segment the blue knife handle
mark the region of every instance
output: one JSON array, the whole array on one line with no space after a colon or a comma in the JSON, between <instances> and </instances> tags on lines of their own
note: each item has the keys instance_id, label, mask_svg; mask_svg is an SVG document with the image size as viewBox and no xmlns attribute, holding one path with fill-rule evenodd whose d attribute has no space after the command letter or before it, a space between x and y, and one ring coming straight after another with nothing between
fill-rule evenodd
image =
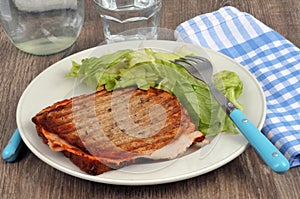
<instances>
[{"instance_id":1,"label":"blue knife handle","mask_svg":"<svg viewBox=\"0 0 300 199\"><path fill-rule=\"evenodd\" d=\"M10 163L15 161L18 156L22 146L23 146L23 141L18 130L19 129L16 129L9 141L5 148L4 148L2 152L2 156L3 160Z\"/></svg>"},{"instance_id":2,"label":"blue knife handle","mask_svg":"<svg viewBox=\"0 0 300 199\"><path fill-rule=\"evenodd\" d=\"M282 153L266 138L248 118L238 109L234 109L229 115L231 119L236 125L242 134L246 137L249 142L265 162L271 169L278 173L283 173L287 171L290 167L290 165L288 161Z\"/></svg>"}]
</instances>

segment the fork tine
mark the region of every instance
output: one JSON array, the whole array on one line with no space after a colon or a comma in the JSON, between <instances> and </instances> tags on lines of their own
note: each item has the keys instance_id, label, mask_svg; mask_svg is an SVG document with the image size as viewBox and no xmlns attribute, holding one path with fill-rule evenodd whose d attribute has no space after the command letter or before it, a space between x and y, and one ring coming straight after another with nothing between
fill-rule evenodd
<instances>
[{"instance_id":1,"label":"fork tine","mask_svg":"<svg viewBox=\"0 0 300 199\"><path fill-rule=\"evenodd\" d=\"M196 61L191 59L183 58L178 59L182 62L187 63L190 65L192 65L198 62Z\"/></svg>"},{"instance_id":2,"label":"fork tine","mask_svg":"<svg viewBox=\"0 0 300 199\"><path fill-rule=\"evenodd\" d=\"M173 63L183 66L190 74L203 81L205 81L204 78L199 70L196 66L197 65L205 62L195 58L186 57L182 57L173 61L174 60L169 60Z\"/></svg>"},{"instance_id":3,"label":"fork tine","mask_svg":"<svg viewBox=\"0 0 300 199\"><path fill-rule=\"evenodd\" d=\"M192 63L188 60L184 58L178 58L180 59L176 59L173 61L172 62L180 65L184 64L190 66Z\"/></svg>"},{"instance_id":4,"label":"fork tine","mask_svg":"<svg viewBox=\"0 0 300 199\"><path fill-rule=\"evenodd\" d=\"M191 58L191 59L200 61L205 62L210 62L207 58L199 56L187 56L185 57Z\"/></svg>"},{"instance_id":5,"label":"fork tine","mask_svg":"<svg viewBox=\"0 0 300 199\"><path fill-rule=\"evenodd\" d=\"M173 62L171 59L171 62L182 66L187 70L190 72L191 72L191 68L193 68L193 64L188 60L187 60L184 58L178 58L180 59L175 59Z\"/></svg>"}]
</instances>

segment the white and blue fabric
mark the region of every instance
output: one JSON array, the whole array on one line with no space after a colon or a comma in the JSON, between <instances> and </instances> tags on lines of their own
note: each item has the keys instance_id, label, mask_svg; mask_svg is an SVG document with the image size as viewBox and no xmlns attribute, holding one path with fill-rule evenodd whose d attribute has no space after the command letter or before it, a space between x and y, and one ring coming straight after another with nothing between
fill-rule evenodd
<instances>
[{"instance_id":1,"label":"white and blue fabric","mask_svg":"<svg viewBox=\"0 0 300 199\"><path fill-rule=\"evenodd\" d=\"M203 14L195 17L179 25L176 30L184 41L216 50L232 58L248 69L259 81L266 96L267 108L266 120L262 131L281 152L286 156L290 163L291 167L300 165L300 50L284 37L249 14L241 11L233 7L228 6L211 13Z\"/></svg>"}]
</instances>

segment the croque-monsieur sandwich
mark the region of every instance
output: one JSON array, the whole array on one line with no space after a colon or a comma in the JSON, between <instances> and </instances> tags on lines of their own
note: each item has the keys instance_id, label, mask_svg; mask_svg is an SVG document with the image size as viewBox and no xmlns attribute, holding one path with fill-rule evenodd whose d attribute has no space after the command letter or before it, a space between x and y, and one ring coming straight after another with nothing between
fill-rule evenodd
<instances>
[{"instance_id":1,"label":"croque-monsieur sandwich","mask_svg":"<svg viewBox=\"0 0 300 199\"><path fill-rule=\"evenodd\" d=\"M176 97L163 90L152 88L145 91L132 87L111 91L107 91L104 87L100 87L95 93L78 96L58 102L40 111L32 120L35 123L38 134L49 147L55 151L61 151L76 165L83 171L89 174L97 175L107 171L120 168L130 164L153 161L174 159L182 154L195 142L205 144L208 142L200 131L196 129L187 112Z\"/></svg>"}]
</instances>

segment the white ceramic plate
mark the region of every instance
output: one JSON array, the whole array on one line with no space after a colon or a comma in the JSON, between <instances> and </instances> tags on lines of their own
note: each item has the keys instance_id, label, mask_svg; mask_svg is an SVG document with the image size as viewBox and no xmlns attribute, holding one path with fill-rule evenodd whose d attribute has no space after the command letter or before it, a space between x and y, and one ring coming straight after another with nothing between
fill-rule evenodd
<instances>
[{"instance_id":1,"label":"white ceramic plate","mask_svg":"<svg viewBox=\"0 0 300 199\"><path fill-rule=\"evenodd\" d=\"M131 41L101 46L100 46L77 53L62 60L54 64L43 72L31 82L24 92L20 99L17 110L17 123L21 136L28 147L33 153L46 163L59 170L68 174L87 180L103 183L123 185L144 185L159 184L173 182L190 178L204 174L220 167L229 162L241 154L246 148L248 143L241 134L236 135L224 133L214 138L211 143L199 150L195 151L175 160L155 163L132 165L118 170L112 171L96 176L89 175L81 171L66 158L62 153L52 151L42 141L37 135L34 124L31 122L31 118L39 111L47 106L51 105L55 102L71 96L74 85L74 79L68 79L64 78L65 74L70 70L72 60L76 61L80 63L81 59L93 56L99 56L122 49L136 49L146 47L171 51L180 46L188 44L170 41ZM243 67L231 59L221 54L205 48L206 52L214 63L217 71L226 69L236 72L243 82L244 86L243 94L240 96L240 100L244 107L243 111L260 130L264 122L266 111L265 97L259 84L253 76Z\"/></svg>"}]
</instances>

